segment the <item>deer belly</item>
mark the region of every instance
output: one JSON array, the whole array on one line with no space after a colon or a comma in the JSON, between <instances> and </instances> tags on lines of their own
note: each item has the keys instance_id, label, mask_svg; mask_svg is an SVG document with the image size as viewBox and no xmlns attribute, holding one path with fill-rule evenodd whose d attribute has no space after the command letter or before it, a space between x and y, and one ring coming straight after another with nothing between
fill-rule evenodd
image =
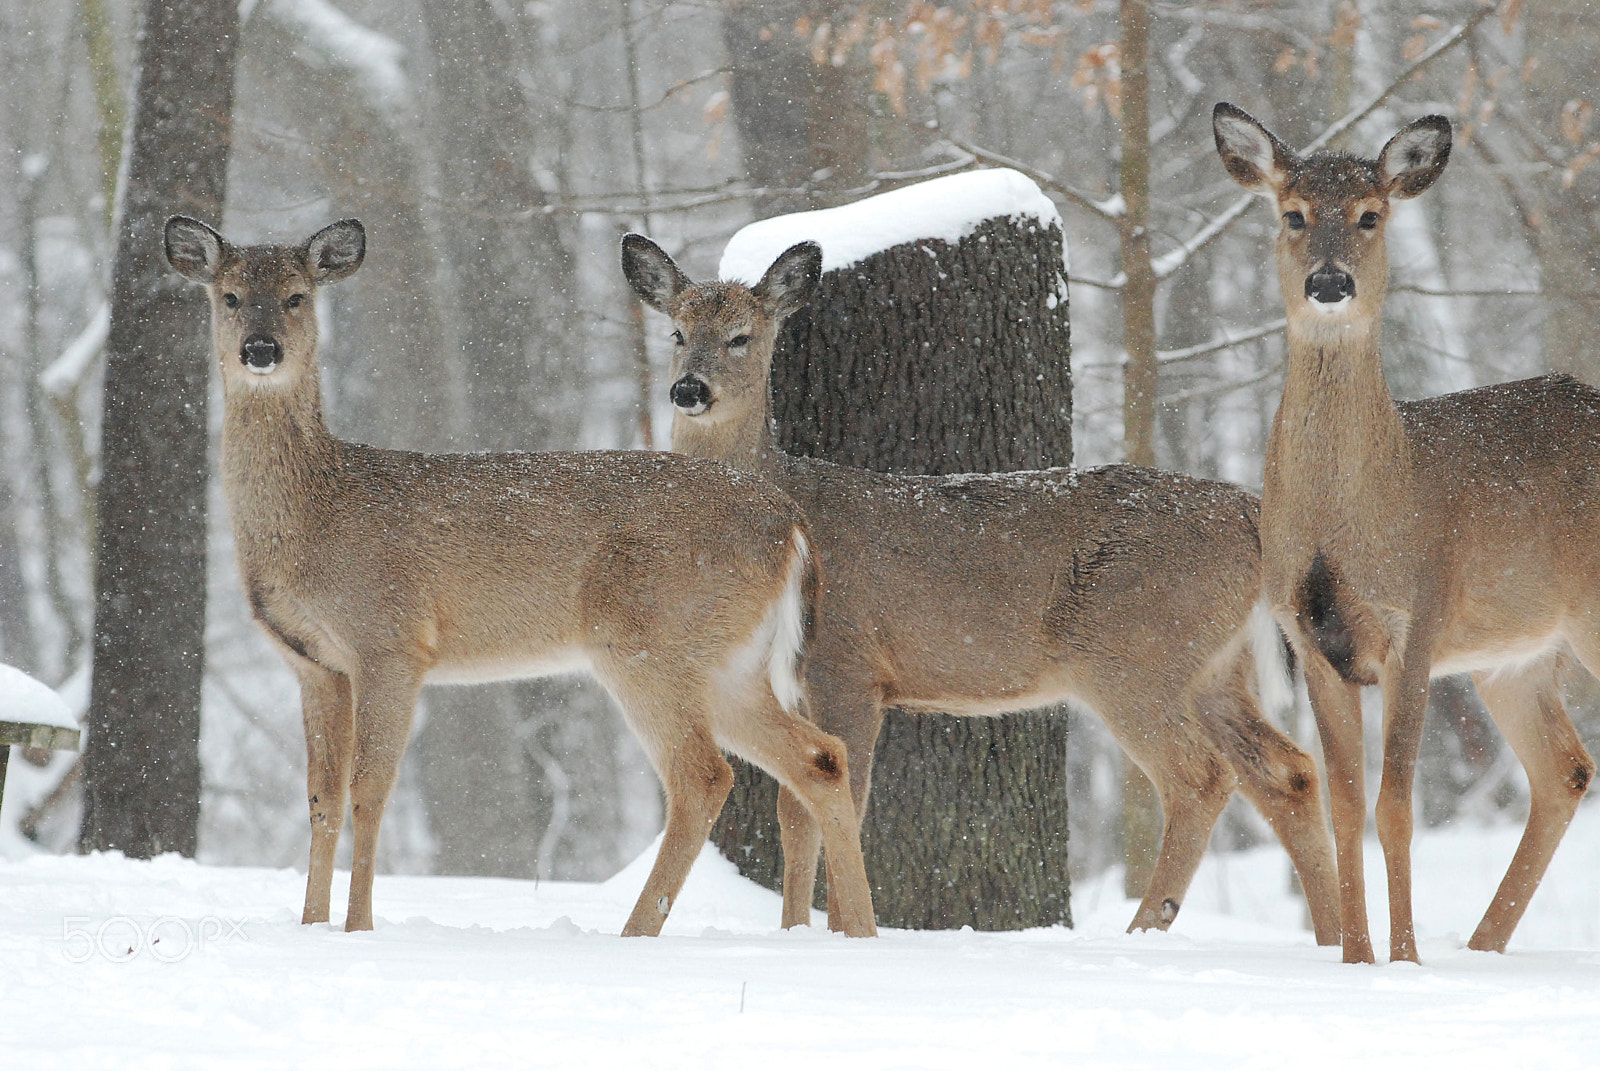
<instances>
[{"instance_id":1,"label":"deer belly","mask_svg":"<svg viewBox=\"0 0 1600 1071\"><path fill-rule=\"evenodd\" d=\"M476 654L471 656L442 657L425 676L426 683L473 684L506 680L544 677L589 672L590 661L580 649L545 651L537 657L531 657L525 652L509 652L497 655Z\"/></svg>"}]
</instances>

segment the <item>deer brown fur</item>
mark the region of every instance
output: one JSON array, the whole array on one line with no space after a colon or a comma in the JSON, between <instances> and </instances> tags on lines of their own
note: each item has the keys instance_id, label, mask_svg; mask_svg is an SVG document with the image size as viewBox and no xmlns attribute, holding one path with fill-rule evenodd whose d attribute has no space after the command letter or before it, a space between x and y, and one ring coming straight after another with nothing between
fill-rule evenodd
<instances>
[{"instance_id":1,"label":"deer brown fur","mask_svg":"<svg viewBox=\"0 0 1600 1071\"><path fill-rule=\"evenodd\" d=\"M860 936L875 932L842 745L801 717L803 657L818 588L802 514L777 488L724 466L665 454L608 452L447 455L394 451L338 440L324 426L318 380L315 290L356 271L365 255L365 235L358 221L336 222L299 246L233 246L198 221L176 216L165 227L167 258L181 274L206 286L212 303L214 349L225 397L221 471L239 565L254 613L299 678L307 740L312 846L303 921L327 922L334 852L348 801L355 835L347 930L372 928L371 892L379 823L404 750L419 690L426 681L481 681L589 668L619 703L666 787L667 817L663 845L623 934L657 934L732 784L722 747L760 764L803 801L821 824L830 862L844 873L842 930Z\"/></svg>"},{"instance_id":2,"label":"deer brown fur","mask_svg":"<svg viewBox=\"0 0 1600 1071\"><path fill-rule=\"evenodd\" d=\"M1245 111L1220 103L1213 114L1217 146L1227 170L1239 183L1272 199L1282 219L1275 256L1288 317L1289 368L1268 444L1262 512L1264 595L1302 658L1325 753L1338 857L1345 961L1373 961L1365 908L1361 840L1365 823L1359 686L1380 684L1384 703L1383 776L1375 817L1388 871L1392 960L1417 960L1409 876L1413 781L1431 676L1470 671L1486 706L1528 772L1532 803L1526 831L1497 894L1469 943L1474 949L1504 950L1595 770L1560 702L1556 667L1571 656L1600 675L1600 391L1566 376L1548 376L1412 402L1394 402L1384 377L1378 341L1389 275L1384 233L1393 201L1425 192L1449 162L1450 126L1440 115L1420 118L1394 135L1375 160L1330 151L1298 156Z\"/></svg>"},{"instance_id":3,"label":"deer brown fur","mask_svg":"<svg viewBox=\"0 0 1600 1071\"><path fill-rule=\"evenodd\" d=\"M820 248L803 242L781 255L757 285L691 282L664 251L640 235L623 240L624 271L640 298L672 318L677 346L673 362L673 450L725 461L770 479L795 497L809 520L827 586L806 677L813 716L850 749L853 798L865 812L873 750L885 709L987 716L1073 700L1095 711L1156 786L1166 813L1161 852L1150 884L1130 928L1168 928L1175 916L1221 808L1239 786L1270 821L1301 874L1319 941L1338 941L1332 856L1313 761L1260 716L1245 628L1260 590L1256 499L1234 486L1131 466L934 478L893 476L786 455L772 437L767 381L780 323L811 296L820 272ZM816 830L786 791L780 791L786 926L807 921L817 851Z\"/></svg>"}]
</instances>

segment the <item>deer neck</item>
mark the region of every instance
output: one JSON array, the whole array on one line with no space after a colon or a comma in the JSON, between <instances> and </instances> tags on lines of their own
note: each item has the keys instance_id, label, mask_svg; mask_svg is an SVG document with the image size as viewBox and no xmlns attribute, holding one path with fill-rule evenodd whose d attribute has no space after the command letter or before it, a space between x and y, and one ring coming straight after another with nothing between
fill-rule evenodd
<instances>
[{"instance_id":1,"label":"deer neck","mask_svg":"<svg viewBox=\"0 0 1600 1071\"><path fill-rule=\"evenodd\" d=\"M1280 463L1296 458L1304 467L1329 468L1336 477L1350 478L1370 469L1376 475L1391 468L1404 452L1404 435L1399 413L1384 376L1379 346L1380 324L1374 321L1335 326L1313 322L1307 317L1291 319L1288 331L1289 354L1282 399L1272 430Z\"/></svg>"},{"instance_id":2,"label":"deer neck","mask_svg":"<svg viewBox=\"0 0 1600 1071\"><path fill-rule=\"evenodd\" d=\"M775 442L769 403L759 408L752 407L738 419L729 418L712 423L678 413L674 415L671 431L671 447L674 452L690 456L719 460L741 471L769 477L777 474L783 454Z\"/></svg>"},{"instance_id":3,"label":"deer neck","mask_svg":"<svg viewBox=\"0 0 1600 1071\"><path fill-rule=\"evenodd\" d=\"M318 378L313 370L287 390L225 389L225 410L222 440L222 477L241 562L257 562L262 554L295 553L298 536L314 524L314 512L328 502L328 492L339 468L340 446L323 422Z\"/></svg>"}]
</instances>

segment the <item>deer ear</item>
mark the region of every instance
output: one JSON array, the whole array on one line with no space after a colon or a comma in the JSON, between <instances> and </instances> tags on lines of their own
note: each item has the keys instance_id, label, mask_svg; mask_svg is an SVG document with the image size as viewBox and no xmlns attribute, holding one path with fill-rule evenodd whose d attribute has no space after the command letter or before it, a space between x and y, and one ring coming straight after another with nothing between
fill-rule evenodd
<instances>
[{"instance_id":1,"label":"deer ear","mask_svg":"<svg viewBox=\"0 0 1600 1071\"><path fill-rule=\"evenodd\" d=\"M183 276L193 281L208 285L215 279L223 260L224 242L220 235L207 225L190 217L175 215L167 220L164 230L165 255L170 265Z\"/></svg>"},{"instance_id":2,"label":"deer ear","mask_svg":"<svg viewBox=\"0 0 1600 1071\"><path fill-rule=\"evenodd\" d=\"M622 265L625 277L639 298L656 310L666 313L677 296L693 284L668 254L649 238L638 233L629 233L622 238Z\"/></svg>"},{"instance_id":3,"label":"deer ear","mask_svg":"<svg viewBox=\"0 0 1600 1071\"><path fill-rule=\"evenodd\" d=\"M1222 102L1216 105L1213 112L1213 129L1217 150L1229 175L1248 190L1265 195L1273 194L1286 179L1295 159L1295 154L1250 114L1230 103Z\"/></svg>"},{"instance_id":4,"label":"deer ear","mask_svg":"<svg viewBox=\"0 0 1600 1071\"><path fill-rule=\"evenodd\" d=\"M776 259L752 291L755 296L769 306L774 316L781 322L809 302L819 281L822 268L822 249L815 241L804 241L791 246Z\"/></svg>"},{"instance_id":5,"label":"deer ear","mask_svg":"<svg viewBox=\"0 0 1600 1071\"><path fill-rule=\"evenodd\" d=\"M345 219L325 227L308 239L304 248L305 263L315 283L320 285L341 280L353 274L363 262L365 251L365 234L363 225L356 219Z\"/></svg>"},{"instance_id":6,"label":"deer ear","mask_svg":"<svg viewBox=\"0 0 1600 1071\"><path fill-rule=\"evenodd\" d=\"M1393 136L1385 146L1379 157L1380 171L1392 197L1409 198L1419 195L1433 184L1447 165L1452 147L1451 125L1448 119L1439 115L1429 115L1414 121Z\"/></svg>"}]
</instances>

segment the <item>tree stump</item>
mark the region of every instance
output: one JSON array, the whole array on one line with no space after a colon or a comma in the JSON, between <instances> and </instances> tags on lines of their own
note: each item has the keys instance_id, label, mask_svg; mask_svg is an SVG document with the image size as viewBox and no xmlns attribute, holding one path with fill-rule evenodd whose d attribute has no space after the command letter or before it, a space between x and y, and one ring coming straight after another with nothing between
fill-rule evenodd
<instances>
[{"instance_id":1,"label":"tree stump","mask_svg":"<svg viewBox=\"0 0 1600 1071\"><path fill-rule=\"evenodd\" d=\"M780 335L772 371L773 410L779 441L787 451L878 471L935 475L1052 467L1071 463L1070 343L1061 229L1026 217L989 219L956 243L930 238L904 243L823 275L815 301L791 318ZM878 921L894 927L1004 929L1070 923L1065 777L1066 719L1064 711L977 718L907 715L890 710L879 739L863 842ZM712 838L745 875L776 889L782 865L775 816L776 786L759 771L740 762L735 787Z\"/></svg>"}]
</instances>

